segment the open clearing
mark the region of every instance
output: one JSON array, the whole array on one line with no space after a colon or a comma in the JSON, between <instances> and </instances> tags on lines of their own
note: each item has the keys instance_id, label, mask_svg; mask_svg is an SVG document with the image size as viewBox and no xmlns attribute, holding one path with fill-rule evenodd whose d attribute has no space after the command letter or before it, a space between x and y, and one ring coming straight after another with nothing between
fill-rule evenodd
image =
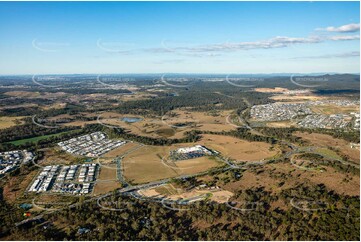
<instances>
[{"instance_id":1,"label":"open clearing","mask_svg":"<svg viewBox=\"0 0 361 242\"><path fill-rule=\"evenodd\" d=\"M269 127L278 128L282 128L294 126L296 125L292 122L290 121L279 121L277 122L266 122L266 126Z\"/></svg>"},{"instance_id":2,"label":"open clearing","mask_svg":"<svg viewBox=\"0 0 361 242\"><path fill-rule=\"evenodd\" d=\"M273 164L267 164L256 170L258 171L262 170L265 172L258 172L247 170L242 173L242 178L238 181L227 184L222 188L234 192L249 189L253 189L262 187L273 194L278 194L287 189L293 188L300 184L314 186L318 184L324 184L329 189L334 191L338 194L341 194L353 196L359 196L360 192L360 177L357 175L348 174L339 172L333 168L328 166L325 166L326 171L322 172L305 170L299 169L289 163L277 163Z\"/></svg>"},{"instance_id":3,"label":"open clearing","mask_svg":"<svg viewBox=\"0 0 361 242\"><path fill-rule=\"evenodd\" d=\"M356 105L354 106L348 106L330 105L316 105L318 106L313 106L312 105L311 110L316 113L328 115L335 114L348 114L351 112L358 112L360 111L360 107Z\"/></svg>"},{"instance_id":4,"label":"open clearing","mask_svg":"<svg viewBox=\"0 0 361 242\"><path fill-rule=\"evenodd\" d=\"M24 124L24 121L20 120L26 117L25 116L13 117L6 117L2 116L4 117L0 117L0 129L3 129L11 127L18 125Z\"/></svg>"},{"instance_id":5,"label":"open clearing","mask_svg":"<svg viewBox=\"0 0 361 242\"><path fill-rule=\"evenodd\" d=\"M41 140L46 139L52 137L60 136L60 135L74 131L76 131L77 130L74 130L70 131L66 131L54 134L39 136L31 138L24 139L7 142L16 145L20 145L24 144L28 142L31 143L35 143Z\"/></svg>"},{"instance_id":6,"label":"open clearing","mask_svg":"<svg viewBox=\"0 0 361 242\"><path fill-rule=\"evenodd\" d=\"M300 137L305 140L309 142L313 145L317 147L322 147L322 148L326 147L331 147L336 148L340 150L340 153L342 153L350 157L353 161L360 162L360 150L355 148L351 148L350 143L342 139L338 139L333 137L329 135L316 133L309 133L295 132L294 135Z\"/></svg>"},{"instance_id":7,"label":"open clearing","mask_svg":"<svg viewBox=\"0 0 361 242\"><path fill-rule=\"evenodd\" d=\"M97 181L97 183L95 185L92 195L96 196L99 195L108 193L113 191L122 187L122 185L117 181Z\"/></svg>"},{"instance_id":8,"label":"open clearing","mask_svg":"<svg viewBox=\"0 0 361 242\"><path fill-rule=\"evenodd\" d=\"M168 199L175 200L183 199L190 200L193 198L207 198L214 202L223 203L227 202L234 194L232 192L220 189L215 189L211 190L205 189L193 189L189 191L185 191L182 189L177 189L171 184L165 184L165 185L154 188L141 190L138 192L144 196L151 197L164 197Z\"/></svg>"},{"instance_id":9,"label":"open clearing","mask_svg":"<svg viewBox=\"0 0 361 242\"><path fill-rule=\"evenodd\" d=\"M100 180L115 180L117 179L116 172L116 165L114 164L109 164L105 166L100 166L100 171L99 175L97 179L97 181Z\"/></svg>"},{"instance_id":10,"label":"open clearing","mask_svg":"<svg viewBox=\"0 0 361 242\"><path fill-rule=\"evenodd\" d=\"M140 144L132 142L128 142L124 145L123 145L116 149L110 151L103 155L104 158L114 158L118 156L121 156L127 152L128 152L135 148L140 146Z\"/></svg>"},{"instance_id":11,"label":"open clearing","mask_svg":"<svg viewBox=\"0 0 361 242\"><path fill-rule=\"evenodd\" d=\"M178 145L166 146L145 146L131 153L124 158L123 161L124 176L126 180L132 183L143 183L189 174L193 174L205 171L213 167L220 165L218 162L213 159L206 157L202 157L188 160L180 161L169 164L166 162L162 162L161 158L169 156L169 151L178 148L192 146L195 144L176 144Z\"/></svg>"},{"instance_id":12,"label":"open clearing","mask_svg":"<svg viewBox=\"0 0 361 242\"><path fill-rule=\"evenodd\" d=\"M94 195L98 195L107 193L115 190L116 189L123 187L117 179L117 175L116 164L107 164L104 166L100 166L100 172L98 176L94 187L93 194Z\"/></svg>"},{"instance_id":13,"label":"open clearing","mask_svg":"<svg viewBox=\"0 0 361 242\"><path fill-rule=\"evenodd\" d=\"M304 100L308 100L313 101L326 99L326 97L319 96L313 95L293 95L284 94L280 95L276 95L269 98L276 101L291 100L289 101Z\"/></svg>"},{"instance_id":14,"label":"open clearing","mask_svg":"<svg viewBox=\"0 0 361 242\"><path fill-rule=\"evenodd\" d=\"M216 135L210 135L206 134L208 135L204 135L199 143L217 151L221 153L223 157L228 157L235 160L240 161L257 161L265 159L269 159L278 154L278 149L270 150L272 145L262 142L251 142L243 140L228 136Z\"/></svg>"},{"instance_id":15,"label":"open clearing","mask_svg":"<svg viewBox=\"0 0 361 242\"><path fill-rule=\"evenodd\" d=\"M232 113L233 110L227 111L220 111L216 113L198 112L193 112L189 111L186 108L178 109L162 117L145 117L137 115L127 115L111 112L102 113L99 119L100 122L106 125L110 125L124 128L134 134L156 138L182 138L186 132L194 129L212 131L228 131L234 129L234 127L226 122L227 116ZM133 123L125 122L120 119L126 117L131 117L140 118L141 120ZM66 125L79 125L85 123L73 122Z\"/></svg>"}]
</instances>

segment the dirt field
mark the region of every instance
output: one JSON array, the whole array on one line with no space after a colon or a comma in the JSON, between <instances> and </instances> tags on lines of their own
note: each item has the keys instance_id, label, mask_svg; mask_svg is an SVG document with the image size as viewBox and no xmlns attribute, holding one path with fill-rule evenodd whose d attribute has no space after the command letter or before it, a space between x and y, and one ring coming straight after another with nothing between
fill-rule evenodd
<instances>
[{"instance_id":1,"label":"dirt field","mask_svg":"<svg viewBox=\"0 0 361 242\"><path fill-rule=\"evenodd\" d=\"M24 117L26 116L22 116L18 117L0 117L0 129L3 129L11 127L25 123L20 119L26 118Z\"/></svg>"},{"instance_id":2,"label":"dirt field","mask_svg":"<svg viewBox=\"0 0 361 242\"><path fill-rule=\"evenodd\" d=\"M312 133L311 134L307 133L295 132L294 135L300 137L305 140L318 147L329 147L327 146L333 147L339 149L341 153L347 155L353 160L359 163L360 161L360 150L358 149L352 148L350 147L350 143L344 140L340 139L333 138L332 136L324 134Z\"/></svg>"},{"instance_id":3,"label":"dirt field","mask_svg":"<svg viewBox=\"0 0 361 242\"><path fill-rule=\"evenodd\" d=\"M320 96L312 95L291 95L284 94L280 95L276 95L269 98L277 101L288 100L308 100L313 101L326 99L328 98Z\"/></svg>"},{"instance_id":4,"label":"dirt field","mask_svg":"<svg viewBox=\"0 0 361 242\"><path fill-rule=\"evenodd\" d=\"M257 92L268 93L282 93L290 90L286 88L276 87L274 88L257 88L253 89Z\"/></svg>"},{"instance_id":5,"label":"dirt field","mask_svg":"<svg viewBox=\"0 0 361 242\"><path fill-rule=\"evenodd\" d=\"M238 139L233 137L217 135L203 135L202 139L199 143L206 146L219 152L224 156L239 161L256 161L270 158L276 155L279 152L276 150L270 150L271 145L263 142L251 142L243 140Z\"/></svg>"},{"instance_id":6,"label":"dirt field","mask_svg":"<svg viewBox=\"0 0 361 242\"><path fill-rule=\"evenodd\" d=\"M164 197L168 199L174 200L183 199L190 199L198 197L204 198L208 198L212 201L218 202L219 203L223 203L228 201L230 197L234 195L233 193L222 189L206 190L208 189L193 189L187 192L182 189L177 189L171 184L167 184L156 188L140 190L140 194L144 196L151 197Z\"/></svg>"},{"instance_id":7,"label":"dirt field","mask_svg":"<svg viewBox=\"0 0 361 242\"><path fill-rule=\"evenodd\" d=\"M177 144L179 145L165 146L145 146L127 155L123 160L124 175L127 181L134 183L143 183L188 174L193 174L207 170L220 164L214 160L207 157L202 157L195 159L180 161L175 163L168 163L165 161L162 162L161 158L169 156L169 151L181 147L193 146L191 144Z\"/></svg>"},{"instance_id":8,"label":"dirt field","mask_svg":"<svg viewBox=\"0 0 361 242\"><path fill-rule=\"evenodd\" d=\"M360 112L360 107L358 106L347 106L329 105L317 105L319 106L315 106L311 107L311 110L316 113L329 115L332 114L340 114L338 113L344 114L348 114L351 112Z\"/></svg>"}]
</instances>

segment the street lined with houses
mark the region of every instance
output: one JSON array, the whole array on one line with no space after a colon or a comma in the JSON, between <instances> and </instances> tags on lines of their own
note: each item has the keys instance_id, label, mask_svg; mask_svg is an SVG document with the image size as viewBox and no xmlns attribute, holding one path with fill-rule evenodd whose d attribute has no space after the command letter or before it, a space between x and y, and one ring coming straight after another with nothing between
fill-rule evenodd
<instances>
[{"instance_id":1,"label":"street lined with houses","mask_svg":"<svg viewBox=\"0 0 361 242\"><path fill-rule=\"evenodd\" d=\"M114 149L126 144L126 141L115 140L111 140L107 138L105 134L101 132L95 132L90 134L85 135L65 141L57 143L61 148L67 152L77 155L91 157L98 157Z\"/></svg>"},{"instance_id":2,"label":"street lined with houses","mask_svg":"<svg viewBox=\"0 0 361 242\"><path fill-rule=\"evenodd\" d=\"M34 158L34 154L33 153L26 150L16 150L12 151L0 152L0 177L4 175L4 174L12 171L19 167L22 164L26 164L30 162Z\"/></svg>"}]
</instances>

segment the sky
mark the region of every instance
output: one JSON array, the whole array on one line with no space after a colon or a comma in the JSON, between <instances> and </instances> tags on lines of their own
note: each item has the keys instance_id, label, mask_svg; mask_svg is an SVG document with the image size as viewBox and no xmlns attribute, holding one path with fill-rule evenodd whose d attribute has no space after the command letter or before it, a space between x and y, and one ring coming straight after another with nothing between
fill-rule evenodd
<instances>
[{"instance_id":1,"label":"sky","mask_svg":"<svg viewBox=\"0 0 361 242\"><path fill-rule=\"evenodd\" d=\"M144 73L220 73L224 74L247 73L322 73L326 72L353 73L360 73L360 41L359 37L360 9L359 2L0 2L0 75L25 74L65 74Z\"/></svg>"}]
</instances>

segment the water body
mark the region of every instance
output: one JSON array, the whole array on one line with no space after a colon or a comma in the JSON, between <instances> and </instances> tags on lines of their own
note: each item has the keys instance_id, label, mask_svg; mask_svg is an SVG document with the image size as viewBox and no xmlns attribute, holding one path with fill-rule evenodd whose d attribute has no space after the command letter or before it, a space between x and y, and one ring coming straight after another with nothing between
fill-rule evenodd
<instances>
[{"instance_id":1,"label":"water body","mask_svg":"<svg viewBox=\"0 0 361 242\"><path fill-rule=\"evenodd\" d=\"M138 122L143 120L142 118L134 117L123 117L122 119L121 117L121 121L125 122L132 123Z\"/></svg>"}]
</instances>

